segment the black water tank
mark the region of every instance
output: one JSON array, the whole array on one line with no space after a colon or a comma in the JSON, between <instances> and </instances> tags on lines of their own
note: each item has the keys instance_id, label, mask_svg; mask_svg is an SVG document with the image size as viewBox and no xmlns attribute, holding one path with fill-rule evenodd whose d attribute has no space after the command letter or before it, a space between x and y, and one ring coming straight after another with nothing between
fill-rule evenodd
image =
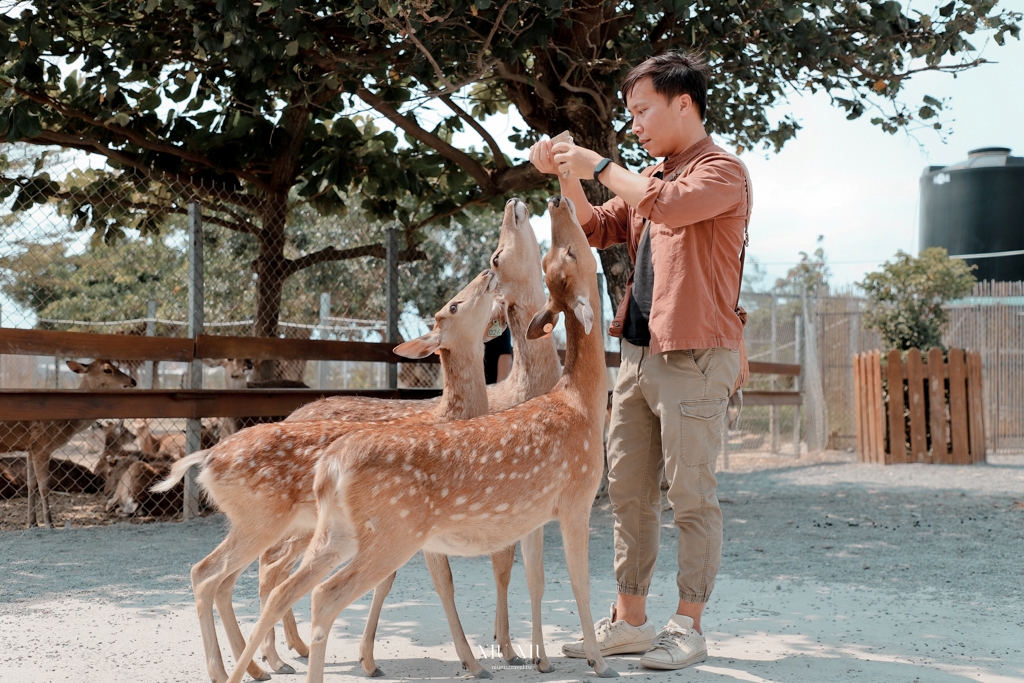
<instances>
[{"instance_id":1,"label":"black water tank","mask_svg":"<svg viewBox=\"0 0 1024 683\"><path fill-rule=\"evenodd\" d=\"M945 247L951 255L988 253L1024 250L1024 158L1011 156L1008 148L990 147L970 151L966 161L947 166L929 166L921 176L920 249L935 246ZM979 280L1011 281L1024 279L1024 254L998 257L967 259L969 264L978 266L974 273Z\"/></svg>"}]
</instances>

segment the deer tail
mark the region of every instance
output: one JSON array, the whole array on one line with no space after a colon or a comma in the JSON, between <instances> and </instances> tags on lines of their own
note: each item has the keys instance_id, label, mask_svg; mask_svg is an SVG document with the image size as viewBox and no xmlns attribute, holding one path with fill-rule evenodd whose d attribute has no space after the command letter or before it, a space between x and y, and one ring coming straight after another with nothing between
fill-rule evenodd
<instances>
[{"instance_id":1,"label":"deer tail","mask_svg":"<svg viewBox=\"0 0 1024 683\"><path fill-rule=\"evenodd\" d=\"M205 461L210 449L204 449L196 452L179 460L172 466L169 474L166 479L151 487L150 491L154 493L162 493L170 490L182 479L189 468L195 465L201 465Z\"/></svg>"}]
</instances>

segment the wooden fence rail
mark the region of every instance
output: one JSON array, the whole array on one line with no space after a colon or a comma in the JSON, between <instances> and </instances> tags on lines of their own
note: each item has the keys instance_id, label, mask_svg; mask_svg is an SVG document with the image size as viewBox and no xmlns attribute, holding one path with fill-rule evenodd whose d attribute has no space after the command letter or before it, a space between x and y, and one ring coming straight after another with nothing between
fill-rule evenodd
<instances>
[{"instance_id":1,"label":"wooden fence rail","mask_svg":"<svg viewBox=\"0 0 1024 683\"><path fill-rule=\"evenodd\" d=\"M905 363L899 350L888 351L884 364L879 350L854 355L854 381L857 452L861 461L883 464L913 463L968 464L984 461L986 454L983 413L981 356L975 352L952 348L945 361L941 349L934 348L929 351L926 364L919 349L907 350Z\"/></svg>"}]
</instances>

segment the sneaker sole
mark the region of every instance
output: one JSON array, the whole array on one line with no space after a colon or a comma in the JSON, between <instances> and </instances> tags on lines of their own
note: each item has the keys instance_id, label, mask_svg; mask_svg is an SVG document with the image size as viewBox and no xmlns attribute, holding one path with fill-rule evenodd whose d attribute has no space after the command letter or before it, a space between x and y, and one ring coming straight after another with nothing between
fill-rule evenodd
<instances>
[{"instance_id":1,"label":"sneaker sole","mask_svg":"<svg viewBox=\"0 0 1024 683\"><path fill-rule=\"evenodd\" d=\"M694 656L689 659L679 663L667 662L662 662L654 660L648 660L641 658L640 663L643 667L652 669L665 670L675 670L684 668L706 661L708 653L704 652Z\"/></svg>"},{"instance_id":2,"label":"sneaker sole","mask_svg":"<svg viewBox=\"0 0 1024 683\"><path fill-rule=\"evenodd\" d=\"M599 652L603 656L608 656L624 654L641 654L647 652L653 643L653 639L645 644L634 643L603 649ZM586 658L586 652L575 653L562 648L563 655L572 658Z\"/></svg>"}]
</instances>

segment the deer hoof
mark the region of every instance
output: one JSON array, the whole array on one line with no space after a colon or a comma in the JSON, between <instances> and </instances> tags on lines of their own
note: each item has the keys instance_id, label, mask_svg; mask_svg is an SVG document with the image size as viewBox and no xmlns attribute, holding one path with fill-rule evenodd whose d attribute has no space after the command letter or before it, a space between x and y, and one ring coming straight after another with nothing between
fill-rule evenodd
<instances>
[{"instance_id":1,"label":"deer hoof","mask_svg":"<svg viewBox=\"0 0 1024 683\"><path fill-rule=\"evenodd\" d=\"M613 669L605 663L600 669L595 666L595 672L599 677L606 678L612 678L619 677L619 673Z\"/></svg>"},{"instance_id":2,"label":"deer hoof","mask_svg":"<svg viewBox=\"0 0 1024 683\"><path fill-rule=\"evenodd\" d=\"M295 669L291 666L285 663L275 670L274 673L279 674L294 674L296 673Z\"/></svg>"},{"instance_id":3,"label":"deer hoof","mask_svg":"<svg viewBox=\"0 0 1024 683\"><path fill-rule=\"evenodd\" d=\"M506 663L511 666L521 666L525 665L525 661L517 655L513 655L513 656L507 659Z\"/></svg>"},{"instance_id":4,"label":"deer hoof","mask_svg":"<svg viewBox=\"0 0 1024 683\"><path fill-rule=\"evenodd\" d=\"M539 659L535 659L534 662L539 673L549 673L555 671L555 667L548 661L546 662Z\"/></svg>"},{"instance_id":5,"label":"deer hoof","mask_svg":"<svg viewBox=\"0 0 1024 683\"><path fill-rule=\"evenodd\" d=\"M384 672L378 667L376 668L375 668L373 672L365 674L369 677L382 677L384 676Z\"/></svg>"},{"instance_id":6,"label":"deer hoof","mask_svg":"<svg viewBox=\"0 0 1024 683\"><path fill-rule=\"evenodd\" d=\"M475 674L475 678L482 679L489 679L494 677L491 672L485 668L482 668L481 671Z\"/></svg>"}]
</instances>

